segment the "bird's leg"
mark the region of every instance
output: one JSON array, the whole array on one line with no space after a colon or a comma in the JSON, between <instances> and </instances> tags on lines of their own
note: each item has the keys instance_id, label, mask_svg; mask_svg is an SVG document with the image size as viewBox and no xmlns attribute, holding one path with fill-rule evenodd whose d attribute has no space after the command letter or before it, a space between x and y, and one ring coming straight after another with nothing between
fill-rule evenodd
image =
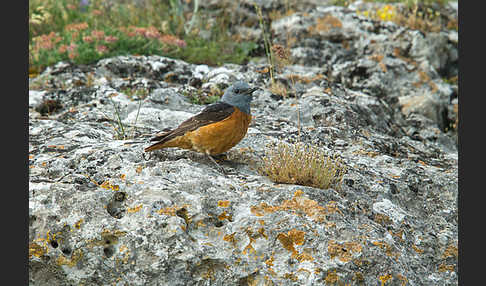
<instances>
[{"instance_id":1,"label":"bird's leg","mask_svg":"<svg viewBox=\"0 0 486 286\"><path fill-rule=\"evenodd\" d=\"M227 161L228 159L227 155L225 153L221 153L223 154L213 155L214 157L212 158L218 161Z\"/></svg>"},{"instance_id":2,"label":"bird's leg","mask_svg":"<svg viewBox=\"0 0 486 286\"><path fill-rule=\"evenodd\" d=\"M209 158L220 170L224 175L228 175L227 174L223 167L216 162L209 153L206 153L206 154Z\"/></svg>"}]
</instances>

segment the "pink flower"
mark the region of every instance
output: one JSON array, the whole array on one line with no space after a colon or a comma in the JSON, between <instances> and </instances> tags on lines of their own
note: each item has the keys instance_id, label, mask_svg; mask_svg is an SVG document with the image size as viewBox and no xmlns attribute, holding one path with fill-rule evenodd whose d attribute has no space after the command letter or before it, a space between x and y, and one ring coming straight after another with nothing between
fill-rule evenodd
<instances>
[{"instance_id":1,"label":"pink flower","mask_svg":"<svg viewBox=\"0 0 486 286\"><path fill-rule=\"evenodd\" d=\"M65 53L67 51L68 47L68 46L64 44L62 45L58 48L58 52L61 53Z\"/></svg>"},{"instance_id":2,"label":"pink flower","mask_svg":"<svg viewBox=\"0 0 486 286\"><path fill-rule=\"evenodd\" d=\"M125 34L127 34L127 36L131 37L135 37L137 35L136 32L132 31L129 31Z\"/></svg>"},{"instance_id":3,"label":"pink flower","mask_svg":"<svg viewBox=\"0 0 486 286\"><path fill-rule=\"evenodd\" d=\"M65 30L68 31L79 31L84 30L88 28L88 24L85 22L81 22L83 23L75 23L66 25Z\"/></svg>"},{"instance_id":4,"label":"pink flower","mask_svg":"<svg viewBox=\"0 0 486 286\"><path fill-rule=\"evenodd\" d=\"M181 48L185 48L187 45L185 41L181 39L179 39L175 41L175 44Z\"/></svg>"},{"instance_id":5,"label":"pink flower","mask_svg":"<svg viewBox=\"0 0 486 286\"><path fill-rule=\"evenodd\" d=\"M134 31L136 35L144 36L145 34L146 28L142 27L133 27Z\"/></svg>"},{"instance_id":6,"label":"pink flower","mask_svg":"<svg viewBox=\"0 0 486 286\"><path fill-rule=\"evenodd\" d=\"M113 43L117 41L118 39L117 37L113 36L107 36L103 39L108 43Z\"/></svg>"},{"instance_id":7,"label":"pink flower","mask_svg":"<svg viewBox=\"0 0 486 286\"><path fill-rule=\"evenodd\" d=\"M71 43L67 48L68 51L73 52L74 52L77 47L78 46L74 43Z\"/></svg>"},{"instance_id":8,"label":"pink flower","mask_svg":"<svg viewBox=\"0 0 486 286\"><path fill-rule=\"evenodd\" d=\"M151 26L147 28L145 32L145 37L151 39L153 39L160 38L161 34L159 32L155 27Z\"/></svg>"},{"instance_id":9,"label":"pink flower","mask_svg":"<svg viewBox=\"0 0 486 286\"><path fill-rule=\"evenodd\" d=\"M89 43L93 42L93 38L90 36L83 36L83 41L87 43Z\"/></svg>"},{"instance_id":10,"label":"pink flower","mask_svg":"<svg viewBox=\"0 0 486 286\"><path fill-rule=\"evenodd\" d=\"M51 50L54 46L54 44L49 40L45 40L47 41L42 41L38 43L38 49Z\"/></svg>"},{"instance_id":11,"label":"pink flower","mask_svg":"<svg viewBox=\"0 0 486 286\"><path fill-rule=\"evenodd\" d=\"M95 38L96 40L100 40L104 38L104 31L97 30L93 30L91 33L91 36Z\"/></svg>"},{"instance_id":12,"label":"pink flower","mask_svg":"<svg viewBox=\"0 0 486 286\"><path fill-rule=\"evenodd\" d=\"M175 36L171 35L165 35L160 38L161 43L162 42L171 45L175 45L180 47L183 48L187 45L185 41L180 39Z\"/></svg>"},{"instance_id":13,"label":"pink flower","mask_svg":"<svg viewBox=\"0 0 486 286\"><path fill-rule=\"evenodd\" d=\"M77 45L73 43L69 44L71 45L66 45L64 44L59 47L58 50L59 53L63 53L68 52L68 57L71 59L77 58L76 57L80 54L76 51Z\"/></svg>"},{"instance_id":14,"label":"pink flower","mask_svg":"<svg viewBox=\"0 0 486 286\"><path fill-rule=\"evenodd\" d=\"M68 55L69 58L72 59L76 58L79 54L76 52L70 52Z\"/></svg>"},{"instance_id":15,"label":"pink flower","mask_svg":"<svg viewBox=\"0 0 486 286\"><path fill-rule=\"evenodd\" d=\"M108 48L106 46L102 45L98 45L96 48L96 49L98 52L98 53L102 54L107 51L108 51Z\"/></svg>"},{"instance_id":16,"label":"pink flower","mask_svg":"<svg viewBox=\"0 0 486 286\"><path fill-rule=\"evenodd\" d=\"M38 51L42 49L47 50L52 50L57 43L62 39L61 37L57 36L57 34L53 32L50 32L52 33L42 35L34 39L35 43L35 45L34 50Z\"/></svg>"},{"instance_id":17,"label":"pink flower","mask_svg":"<svg viewBox=\"0 0 486 286\"><path fill-rule=\"evenodd\" d=\"M54 38L52 38L53 43L56 44L62 40L63 39L59 36L54 36Z\"/></svg>"}]
</instances>

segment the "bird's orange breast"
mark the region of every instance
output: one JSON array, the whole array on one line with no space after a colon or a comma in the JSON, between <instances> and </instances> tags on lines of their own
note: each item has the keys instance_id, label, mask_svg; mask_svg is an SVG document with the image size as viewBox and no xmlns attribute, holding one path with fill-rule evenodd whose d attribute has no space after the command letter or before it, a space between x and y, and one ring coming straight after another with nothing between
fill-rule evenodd
<instances>
[{"instance_id":1,"label":"bird's orange breast","mask_svg":"<svg viewBox=\"0 0 486 286\"><path fill-rule=\"evenodd\" d=\"M251 115L244 113L235 107L235 111L228 117L221 121L201 127L185 135L192 144L192 149L193 149L199 152L207 153L211 155L219 154L225 152L240 142L246 134L251 120Z\"/></svg>"},{"instance_id":2,"label":"bird's orange breast","mask_svg":"<svg viewBox=\"0 0 486 286\"><path fill-rule=\"evenodd\" d=\"M244 113L235 107L233 113L223 120L200 127L193 131L188 132L165 143L161 148L170 147L178 147L212 155L220 154L225 152L240 142L246 134L251 120L251 115Z\"/></svg>"}]
</instances>

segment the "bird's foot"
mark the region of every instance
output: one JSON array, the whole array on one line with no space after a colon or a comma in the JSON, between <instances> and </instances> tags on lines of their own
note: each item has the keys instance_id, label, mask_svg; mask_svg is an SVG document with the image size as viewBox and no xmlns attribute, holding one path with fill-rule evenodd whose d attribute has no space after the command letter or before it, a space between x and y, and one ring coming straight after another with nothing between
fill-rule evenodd
<instances>
[{"instance_id":1,"label":"bird's foot","mask_svg":"<svg viewBox=\"0 0 486 286\"><path fill-rule=\"evenodd\" d=\"M211 155L207 154L207 155L209 158L217 167L225 176L228 176L230 174L236 174L236 172L232 171L225 170ZM215 155L215 157L219 157L223 156L226 157L226 155L224 154L218 154L220 155Z\"/></svg>"},{"instance_id":2,"label":"bird's foot","mask_svg":"<svg viewBox=\"0 0 486 286\"><path fill-rule=\"evenodd\" d=\"M211 156L218 162L221 162L228 161L228 157L227 154L223 153L222 154L214 155Z\"/></svg>"}]
</instances>

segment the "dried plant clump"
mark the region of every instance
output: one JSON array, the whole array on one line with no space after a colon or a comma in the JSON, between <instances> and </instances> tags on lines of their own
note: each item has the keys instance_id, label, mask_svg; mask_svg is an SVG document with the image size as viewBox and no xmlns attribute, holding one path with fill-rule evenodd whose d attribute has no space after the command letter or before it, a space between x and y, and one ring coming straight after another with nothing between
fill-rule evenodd
<instances>
[{"instance_id":1,"label":"dried plant clump","mask_svg":"<svg viewBox=\"0 0 486 286\"><path fill-rule=\"evenodd\" d=\"M339 187L347 168L340 158L333 156L329 156L317 147L308 144L300 143L291 144L280 142L281 143L268 145L263 160L263 165L260 171L266 175L273 181L277 183L286 183L302 185L326 189L332 187Z\"/></svg>"},{"instance_id":2,"label":"dried plant clump","mask_svg":"<svg viewBox=\"0 0 486 286\"><path fill-rule=\"evenodd\" d=\"M286 98L288 94L288 91L284 84L278 81L273 82L275 83L271 83L269 89L272 94L278 95L283 97Z\"/></svg>"},{"instance_id":3,"label":"dried plant clump","mask_svg":"<svg viewBox=\"0 0 486 286\"><path fill-rule=\"evenodd\" d=\"M277 64L279 68L281 68L290 64L291 62L290 57L290 53L289 49L282 46L283 45L274 44L271 48L271 49L274 54L277 61Z\"/></svg>"}]
</instances>

